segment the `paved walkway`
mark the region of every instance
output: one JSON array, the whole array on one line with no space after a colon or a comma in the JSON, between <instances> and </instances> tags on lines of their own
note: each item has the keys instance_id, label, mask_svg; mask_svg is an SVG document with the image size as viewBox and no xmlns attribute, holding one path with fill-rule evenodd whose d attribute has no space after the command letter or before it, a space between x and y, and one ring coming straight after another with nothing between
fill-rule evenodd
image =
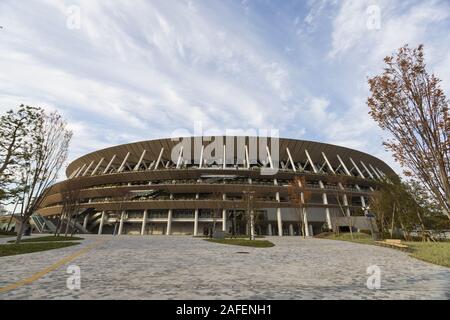
<instances>
[{"instance_id":1,"label":"paved walkway","mask_svg":"<svg viewBox=\"0 0 450 320\"><path fill-rule=\"evenodd\" d=\"M34 282L0 294L0 299L424 299L450 299L450 269L433 265L411 258L405 253L391 249L331 240L311 239L304 240L296 237L270 238L277 246L270 248L251 248L210 243L198 238L186 236L123 236L117 237L88 235L81 245L44 252L0 258L0 288L30 277L65 257L69 256L101 239L106 240L72 261L48 273ZM81 290L67 290L66 281L69 276L66 272L67 266L77 264L81 270ZM381 268L381 289L369 290L366 286L368 275L365 270L372 264Z\"/></svg>"}]
</instances>

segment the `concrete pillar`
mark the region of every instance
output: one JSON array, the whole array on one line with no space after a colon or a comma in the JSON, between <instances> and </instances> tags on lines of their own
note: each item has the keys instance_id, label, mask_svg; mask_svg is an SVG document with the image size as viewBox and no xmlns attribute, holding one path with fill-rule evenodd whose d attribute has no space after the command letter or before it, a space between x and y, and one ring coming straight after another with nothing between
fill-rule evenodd
<instances>
[{"instance_id":1,"label":"concrete pillar","mask_svg":"<svg viewBox=\"0 0 450 320\"><path fill-rule=\"evenodd\" d=\"M278 235L281 236L283 235L282 221L281 212L281 208L277 208L277 219L278 231Z\"/></svg>"},{"instance_id":2,"label":"concrete pillar","mask_svg":"<svg viewBox=\"0 0 450 320\"><path fill-rule=\"evenodd\" d=\"M123 225L124 221L125 211L122 211L120 220L119 225L118 235L121 235L123 230Z\"/></svg>"},{"instance_id":3,"label":"concrete pillar","mask_svg":"<svg viewBox=\"0 0 450 320\"><path fill-rule=\"evenodd\" d=\"M332 229L331 217L329 208L327 206L325 209L327 225L328 229ZM324 191L324 193L322 193L322 197L323 203L324 205L328 205L327 195ZM319 181L319 185L321 189L325 189L324 185L322 181Z\"/></svg>"},{"instance_id":4,"label":"concrete pillar","mask_svg":"<svg viewBox=\"0 0 450 320\"><path fill-rule=\"evenodd\" d=\"M268 236L272 236L272 225L269 223L267 227L267 232Z\"/></svg>"},{"instance_id":5,"label":"concrete pillar","mask_svg":"<svg viewBox=\"0 0 450 320\"><path fill-rule=\"evenodd\" d=\"M144 210L143 217L143 219L141 229L141 235L144 235L145 234L145 230L147 221L147 212L148 214L147 210Z\"/></svg>"},{"instance_id":6,"label":"concrete pillar","mask_svg":"<svg viewBox=\"0 0 450 320\"><path fill-rule=\"evenodd\" d=\"M100 223L98 231L98 235L101 235L102 233L104 221L105 215L105 211L102 211L101 220L100 218Z\"/></svg>"},{"instance_id":7,"label":"concrete pillar","mask_svg":"<svg viewBox=\"0 0 450 320\"><path fill-rule=\"evenodd\" d=\"M168 214L167 224L166 235L171 235L171 231L172 217L172 209L169 209Z\"/></svg>"},{"instance_id":8,"label":"concrete pillar","mask_svg":"<svg viewBox=\"0 0 450 320\"><path fill-rule=\"evenodd\" d=\"M194 216L194 236L198 236L198 220L199 210L197 209L195 209Z\"/></svg>"},{"instance_id":9,"label":"concrete pillar","mask_svg":"<svg viewBox=\"0 0 450 320\"><path fill-rule=\"evenodd\" d=\"M364 197L365 196L360 196L361 202L363 207L366 207L366 203ZM355 186L357 190L361 190L361 187L360 189L359 185L356 184Z\"/></svg>"},{"instance_id":10,"label":"concrete pillar","mask_svg":"<svg viewBox=\"0 0 450 320\"><path fill-rule=\"evenodd\" d=\"M292 236L294 235L294 231L293 226L291 223L289 226L289 235Z\"/></svg>"},{"instance_id":11,"label":"concrete pillar","mask_svg":"<svg viewBox=\"0 0 450 320\"><path fill-rule=\"evenodd\" d=\"M343 197L343 203L346 209L345 208L347 216L350 216L351 215L350 210L348 206L348 199L347 194L344 194ZM344 185L342 183L338 183L338 185L341 190L345 190Z\"/></svg>"},{"instance_id":12,"label":"concrete pillar","mask_svg":"<svg viewBox=\"0 0 450 320\"><path fill-rule=\"evenodd\" d=\"M89 216L91 215L87 214L86 215L84 218L83 224L83 228L86 229L87 227L88 222L89 218Z\"/></svg>"},{"instance_id":13,"label":"concrete pillar","mask_svg":"<svg viewBox=\"0 0 450 320\"><path fill-rule=\"evenodd\" d=\"M307 216L307 212L305 208L304 214L305 212L304 217L305 230L305 234L308 238L310 235L310 230Z\"/></svg>"},{"instance_id":14,"label":"concrete pillar","mask_svg":"<svg viewBox=\"0 0 450 320\"><path fill-rule=\"evenodd\" d=\"M283 236L282 220L281 213L281 208L277 208L277 216L278 232L278 236ZM280 202L280 196L279 192L276 192L276 201L279 202ZM277 181L275 178L274 183L276 185L278 185Z\"/></svg>"},{"instance_id":15,"label":"concrete pillar","mask_svg":"<svg viewBox=\"0 0 450 320\"><path fill-rule=\"evenodd\" d=\"M361 202L363 207L366 207L366 203L364 197L365 196L361 196Z\"/></svg>"},{"instance_id":16,"label":"concrete pillar","mask_svg":"<svg viewBox=\"0 0 450 320\"><path fill-rule=\"evenodd\" d=\"M222 214L222 218L223 222L222 225L222 231L226 232L227 230L226 226L227 224L227 216L226 218L227 210L225 209L223 209ZM226 195L224 192L223 196L223 200L226 200Z\"/></svg>"},{"instance_id":17,"label":"concrete pillar","mask_svg":"<svg viewBox=\"0 0 450 320\"><path fill-rule=\"evenodd\" d=\"M313 233L313 229L312 225L309 225L309 229L308 227L309 232L309 236L313 236L314 234Z\"/></svg>"},{"instance_id":18,"label":"concrete pillar","mask_svg":"<svg viewBox=\"0 0 450 320\"><path fill-rule=\"evenodd\" d=\"M343 195L343 201L345 207L347 208L345 209L346 211L347 216L350 216L351 215L350 210L348 206L348 199L346 194Z\"/></svg>"}]
</instances>

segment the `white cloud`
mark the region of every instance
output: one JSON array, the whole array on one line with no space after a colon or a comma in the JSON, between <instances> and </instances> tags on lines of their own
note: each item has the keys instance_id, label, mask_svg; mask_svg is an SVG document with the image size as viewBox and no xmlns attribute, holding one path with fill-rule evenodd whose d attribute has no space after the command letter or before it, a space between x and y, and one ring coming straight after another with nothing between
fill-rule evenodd
<instances>
[{"instance_id":1,"label":"white cloud","mask_svg":"<svg viewBox=\"0 0 450 320\"><path fill-rule=\"evenodd\" d=\"M334 1L327 0L296 3L297 11L280 5L275 13L268 9L276 4L266 0L256 7L249 2L236 3L219 1L169 1L119 0L112 2L85 0L30 0L26 2L3 0L0 4L0 21L4 28L0 30L0 111L22 103L60 110L69 121L75 133L70 159L99 148L115 144L169 136L173 130L183 128L192 129L195 121L201 120L205 129L279 128L281 135L340 144L378 154L385 154L381 146L381 134L368 115L365 101L367 93L366 77L381 71L382 58L406 42L413 44L424 42L431 62L430 67L438 71L449 69L450 65L448 24L450 11L448 3L436 1L398 4L386 1ZM381 30L366 29L366 6L376 2L382 9ZM66 27L67 9L72 4L81 8L81 30L71 30ZM450 88L450 80L446 72L443 76ZM304 30L300 37L296 30Z\"/></svg>"}]
</instances>

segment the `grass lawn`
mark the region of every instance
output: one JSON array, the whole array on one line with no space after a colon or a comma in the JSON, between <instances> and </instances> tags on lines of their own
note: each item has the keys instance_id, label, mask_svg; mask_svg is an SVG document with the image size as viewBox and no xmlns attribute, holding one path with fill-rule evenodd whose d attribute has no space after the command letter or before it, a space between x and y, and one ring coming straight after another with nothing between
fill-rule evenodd
<instances>
[{"instance_id":1,"label":"grass lawn","mask_svg":"<svg viewBox=\"0 0 450 320\"><path fill-rule=\"evenodd\" d=\"M0 234L0 238L13 237L15 237L15 235L4 235Z\"/></svg>"},{"instance_id":2,"label":"grass lawn","mask_svg":"<svg viewBox=\"0 0 450 320\"><path fill-rule=\"evenodd\" d=\"M74 237L66 236L68 237L60 236L45 236L41 237L31 238L23 239L22 238L21 243L24 242L24 243L33 242L53 242L66 241L70 241L83 240L83 238L78 237ZM14 240L10 240L12 241L8 241L8 243L13 243L16 241Z\"/></svg>"},{"instance_id":3,"label":"grass lawn","mask_svg":"<svg viewBox=\"0 0 450 320\"><path fill-rule=\"evenodd\" d=\"M411 242L401 241L408 246L408 251L410 254L410 256L424 261L443 266L450 267L450 242ZM349 233L341 233L338 237L333 233L328 233L317 236L320 238L328 239L348 241L365 244L374 244L372 239L370 235L365 234L361 233L353 233L354 239L352 240Z\"/></svg>"},{"instance_id":4,"label":"grass lawn","mask_svg":"<svg viewBox=\"0 0 450 320\"><path fill-rule=\"evenodd\" d=\"M435 243L431 242L405 242L411 249L411 256L421 260L444 266L450 267L450 242L439 242Z\"/></svg>"},{"instance_id":5,"label":"grass lawn","mask_svg":"<svg viewBox=\"0 0 450 320\"><path fill-rule=\"evenodd\" d=\"M256 247L260 248L273 247L274 245L273 243L267 240L253 240L245 239L239 238L241 239L203 239L206 241L223 244L236 245L241 246Z\"/></svg>"},{"instance_id":6,"label":"grass lawn","mask_svg":"<svg viewBox=\"0 0 450 320\"><path fill-rule=\"evenodd\" d=\"M317 236L318 238L322 238L334 240L338 240L347 241L365 244L373 244L373 241L371 235L366 234L362 233L353 233L353 239L351 238L351 234L349 233L341 233L338 235L334 235L336 234L329 232L331 233L325 233Z\"/></svg>"},{"instance_id":7,"label":"grass lawn","mask_svg":"<svg viewBox=\"0 0 450 320\"><path fill-rule=\"evenodd\" d=\"M0 257L6 256L23 254L28 253L43 251L67 247L80 244L76 242L43 242L41 243L34 243L12 244L4 244L0 245Z\"/></svg>"}]
</instances>

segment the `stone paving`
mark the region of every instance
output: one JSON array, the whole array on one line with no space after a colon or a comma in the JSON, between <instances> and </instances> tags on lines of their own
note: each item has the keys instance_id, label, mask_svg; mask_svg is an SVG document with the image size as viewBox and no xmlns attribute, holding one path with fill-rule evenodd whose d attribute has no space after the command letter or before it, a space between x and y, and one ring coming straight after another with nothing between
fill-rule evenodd
<instances>
[{"instance_id":1,"label":"stone paving","mask_svg":"<svg viewBox=\"0 0 450 320\"><path fill-rule=\"evenodd\" d=\"M254 248L217 244L187 236L123 236L117 237L88 235L81 245L44 252L0 258L0 287L22 280L100 239L105 239L100 245L65 265L47 274L34 282L0 294L0 299L450 299L450 269L419 261L398 250L354 243L320 239L301 239L297 237L268 237L277 245L272 248ZM67 266L76 264L81 268L81 290L70 290L66 288ZM366 271L369 265L377 265L381 270L381 289L371 290L366 287L368 275Z\"/></svg>"}]
</instances>

